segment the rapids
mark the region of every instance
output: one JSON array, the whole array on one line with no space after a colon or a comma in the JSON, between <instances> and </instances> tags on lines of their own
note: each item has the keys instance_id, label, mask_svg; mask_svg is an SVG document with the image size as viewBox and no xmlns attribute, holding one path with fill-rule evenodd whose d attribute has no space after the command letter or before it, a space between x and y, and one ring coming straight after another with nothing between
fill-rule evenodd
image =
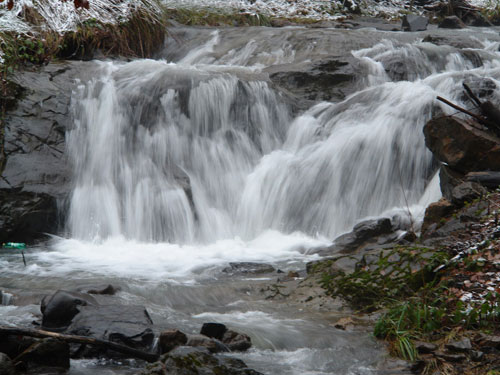
<instances>
[{"instance_id":1,"label":"rapids","mask_svg":"<svg viewBox=\"0 0 500 375\"><path fill-rule=\"evenodd\" d=\"M111 298L118 303L144 304L157 325L195 333L205 321L220 321L253 337L254 349L238 357L257 370L271 375L375 374L385 351L367 332L344 332L331 327L331 315L263 299L259 290L270 279L226 275L220 272L231 261L268 262L285 271L299 269L318 256L309 255L306 249L326 244L364 218L385 215L408 223L421 221L425 207L440 197L437 167L423 141L422 127L437 111L452 113L434 102L437 94L467 106L461 95L462 80L488 77L498 86L500 79L499 37L490 30L476 30L472 37L477 47L464 50L422 42L423 34L386 33L372 29L350 30L290 28L278 29L257 28L231 29L177 28L156 60L92 62L99 74L75 85L71 109L75 124L67 133L67 154L74 166L73 193L62 206L68 211L65 235L27 251L28 265L25 269L13 253L0 252L0 286L13 294L30 291L23 306L11 306L6 296L0 309L0 319L3 323L26 325L39 315L37 303L40 295L62 288L70 289L82 284L110 283L122 287L122 292ZM297 98L268 79L270 69L299 70L330 57L350 56L361 69L352 84L355 90L342 101L316 103L305 110L296 106ZM137 363L101 363L94 361L75 361L70 374L132 374Z\"/></svg>"}]
</instances>

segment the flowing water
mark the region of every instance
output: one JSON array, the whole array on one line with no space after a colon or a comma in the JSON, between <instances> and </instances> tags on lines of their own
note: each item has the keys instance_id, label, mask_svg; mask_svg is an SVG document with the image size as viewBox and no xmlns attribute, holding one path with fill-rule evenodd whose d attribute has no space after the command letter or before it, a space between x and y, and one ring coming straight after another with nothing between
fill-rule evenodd
<instances>
[{"instance_id":1,"label":"flowing water","mask_svg":"<svg viewBox=\"0 0 500 375\"><path fill-rule=\"evenodd\" d=\"M74 125L67 133L67 153L74 166L74 186L68 201L66 236L28 250L26 269L15 254L3 252L0 257L0 286L12 293L30 290L25 306L11 306L7 297L2 299L0 319L7 324L27 324L39 314L36 302L41 294L88 284L112 283L123 289L112 301L145 305L158 325L195 333L205 321L219 321L250 335L255 345L249 353L238 355L252 367L267 374L376 374L383 350L366 332L345 332L334 329L326 315L263 299L259 290L268 279L226 275L220 271L231 261L269 262L285 271L299 269L317 256L308 255L307 249L326 244L364 218L385 215L406 224L420 220L427 204L440 198L439 183L431 153L426 149L421 128L437 111L452 112L434 102L437 94L467 106L461 94L461 81L487 78L495 99L500 99L500 58L498 33L476 30L473 39L475 47L463 51L422 42L422 35L380 32L373 30L348 31L329 29L188 29L176 29L159 59L127 62L94 62L98 75L76 84L72 102ZM269 69L297 70L326 58L348 56L360 67L353 83L354 93L341 102L322 102L300 111L291 93L277 89L269 79ZM93 361L75 361L70 374L133 374L135 364L104 364Z\"/></svg>"}]
</instances>

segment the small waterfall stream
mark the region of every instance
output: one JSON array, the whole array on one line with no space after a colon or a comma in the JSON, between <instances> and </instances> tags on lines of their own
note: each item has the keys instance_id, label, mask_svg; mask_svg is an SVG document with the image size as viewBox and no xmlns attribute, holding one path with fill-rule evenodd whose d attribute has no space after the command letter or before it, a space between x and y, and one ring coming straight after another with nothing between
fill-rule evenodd
<instances>
[{"instance_id":1,"label":"small waterfall stream","mask_svg":"<svg viewBox=\"0 0 500 375\"><path fill-rule=\"evenodd\" d=\"M468 106L461 94L462 80L488 80L492 93L500 100L500 58L498 37L488 40L488 31L476 37L477 48L460 49L426 43L414 34L298 28L270 29L264 28L213 30L187 28L178 30L181 45L170 40L160 59L125 62L95 62L98 75L77 85L72 100L74 127L67 132L67 150L74 167L74 186L68 203L67 238L56 238L46 247L32 249L25 270L10 258L0 259L0 265L12 265L0 279L8 288L50 291L63 287L69 289L84 283L111 283L123 287L115 301L145 305L156 324L195 333L205 321L220 321L252 336L255 348L239 356L253 368L270 375L376 374L383 351L368 333L338 331L330 325L330 317L263 300L259 290L269 279L224 275L221 271L230 261L266 261L285 271L303 268L305 262L318 258L307 254L307 248L326 244L364 218L385 215L408 221L408 213L420 220L427 205L440 197L436 163L425 146L421 128L434 114L451 111L435 103L437 94ZM354 92L343 101L316 103L306 110L298 109L293 93L278 88L269 78L269 68L293 71L330 56L344 56L349 53L361 71L353 82ZM130 373L128 367L101 367L97 362L76 362L71 374ZM0 315L9 322L30 321L37 306L16 309L6 305Z\"/></svg>"}]
</instances>

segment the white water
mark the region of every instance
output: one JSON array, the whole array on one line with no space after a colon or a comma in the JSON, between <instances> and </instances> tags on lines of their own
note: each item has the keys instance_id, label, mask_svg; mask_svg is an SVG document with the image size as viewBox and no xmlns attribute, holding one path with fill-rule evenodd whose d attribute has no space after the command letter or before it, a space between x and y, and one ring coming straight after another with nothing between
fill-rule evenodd
<instances>
[{"instance_id":1,"label":"white water","mask_svg":"<svg viewBox=\"0 0 500 375\"><path fill-rule=\"evenodd\" d=\"M318 318L274 302L262 301L254 280L228 277L219 271L231 261L269 262L283 270L303 268L304 262L312 259L306 249L327 243L363 218L385 215L408 223L408 207L415 219L420 219L427 204L439 198L439 183L429 152L424 148L422 127L437 109L450 113L448 108L436 106L435 97L440 94L467 107L460 96L462 79L489 77L500 85L500 56L497 42L477 41L482 64L474 64L454 49L416 42L383 41L353 53L364 69L356 85L361 89L340 103L320 103L295 116L286 95L276 92L267 79L266 68L272 64L300 64L323 55L324 45L335 45L327 39L314 44L293 39L309 32L291 29L252 34L252 41L242 29L208 35L201 30L197 49L169 61L140 60L128 63L100 62L100 74L89 82L82 82L75 91L73 103L75 126L68 134L68 150L75 168L74 189L69 204L68 239L54 238L50 248L35 249L27 255L28 267L24 268L17 257L2 259L0 279L6 288L51 291L61 288L71 289L85 283L111 283L124 287L117 297L120 303L144 304L157 324L179 328L186 332L196 332L204 321L220 321L252 336L256 348L241 356L250 366L268 374L375 374L380 355L376 344L364 333L338 331ZM37 306L25 307L1 306L0 315L9 325L32 321ZM385 69L396 55L404 63L407 81L394 81ZM115 373L93 362L78 361L72 374ZM323 36L339 31L322 30ZM355 31L347 37L359 38Z\"/></svg>"}]
</instances>

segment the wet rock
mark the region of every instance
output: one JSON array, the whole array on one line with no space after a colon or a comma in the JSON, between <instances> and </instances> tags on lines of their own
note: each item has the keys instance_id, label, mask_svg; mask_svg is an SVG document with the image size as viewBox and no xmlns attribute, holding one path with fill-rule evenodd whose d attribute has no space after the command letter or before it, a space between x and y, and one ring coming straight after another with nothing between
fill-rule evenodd
<instances>
[{"instance_id":1,"label":"wet rock","mask_svg":"<svg viewBox=\"0 0 500 375\"><path fill-rule=\"evenodd\" d=\"M0 352L5 354L11 358L15 358L27 349L37 341L33 338L24 336L4 335L0 334Z\"/></svg>"},{"instance_id":2,"label":"wet rock","mask_svg":"<svg viewBox=\"0 0 500 375\"><path fill-rule=\"evenodd\" d=\"M426 30L429 22L427 18L425 17L409 14L411 15L405 15L403 18L402 23L402 27L403 31L408 31L413 32L418 31L422 31Z\"/></svg>"},{"instance_id":3,"label":"wet rock","mask_svg":"<svg viewBox=\"0 0 500 375\"><path fill-rule=\"evenodd\" d=\"M427 35L423 40L423 42L431 43L436 45L443 46L451 46L459 49L470 48L475 48L475 42L466 35L455 35L451 36L433 35Z\"/></svg>"},{"instance_id":4,"label":"wet rock","mask_svg":"<svg viewBox=\"0 0 500 375\"><path fill-rule=\"evenodd\" d=\"M71 324L67 327L66 332L71 334L94 337L95 338L116 342L139 350L148 351L152 350L156 335L153 329L153 323L147 311L143 306L125 305L87 305L80 308L79 312L72 320Z\"/></svg>"},{"instance_id":5,"label":"wet rock","mask_svg":"<svg viewBox=\"0 0 500 375\"><path fill-rule=\"evenodd\" d=\"M450 167L455 170L462 173L467 173L471 171L485 170L500 171L500 139L489 132L475 128L465 121L451 116L435 118L428 122L424 127L425 142L428 148L432 151L436 158L445 163Z\"/></svg>"},{"instance_id":6,"label":"wet rock","mask_svg":"<svg viewBox=\"0 0 500 375\"><path fill-rule=\"evenodd\" d=\"M452 192L454 188L464 182L465 177L463 174L459 173L444 165L440 166L440 188L444 198L451 202L452 200Z\"/></svg>"},{"instance_id":7,"label":"wet rock","mask_svg":"<svg viewBox=\"0 0 500 375\"><path fill-rule=\"evenodd\" d=\"M392 227L391 220L387 218L368 220L359 223L354 226L352 232L340 236L335 239L333 247L338 251L345 253L351 252L363 245L379 236L391 233L392 231Z\"/></svg>"},{"instance_id":8,"label":"wet rock","mask_svg":"<svg viewBox=\"0 0 500 375\"><path fill-rule=\"evenodd\" d=\"M472 346L471 342L469 338L464 338L458 341L453 341L447 344L446 343L446 348L451 351L456 352L464 353L469 351L472 350Z\"/></svg>"},{"instance_id":9,"label":"wet rock","mask_svg":"<svg viewBox=\"0 0 500 375\"><path fill-rule=\"evenodd\" d=\"M452 202L456 205L461 206L466 202L470 202L478 197L483 196L487 194L487 190L477 183L473 182L465 182L455 187L452 191Z\"/></svg>"},{"instance_id":10,"label":"wet rock","mask_svg":"<svg viewBox=\"0 0 500 375\"><path fill-rule=\"evenodd\" d=\"M421 231L424 233L430 225L435 223L439 223L442 218L447 217L454 211L454 207L446 198L442 198L437 202L431 203L426 209Z\"/></svg>"},{"instance_id":11,"label":"wet rock","mask_svg":"<svg viewBox=\"0 0 500 375\"><path fill-rule=\"evenodd\" d=\"M187 341L186 346L194 347L198 347L205 348L212 353L227 352L231 350L220 341L203 335L187 335Z\"/></svg>"},{"instance_id":12,"label":"wet rock","mask_svg":"<svg viewBox=\"0 0 500 375\"><path fill-rule=\"evenodd\" d=\"M159 342L159 346L161 354L169 352L176 347L181 346L185 346L188 341L187 335L178 330L170 330L168 331L164 331L160 333Z\"/></svg>"},{"instance_id":13,"label":"wet rock","mask_svg":"<svg viewBox=\"0 0 500 375\"><path fill-rule=\"evenodd\" d=\"M80 311L83 306L92 305L97 305L97 301L88 294L59 290L51 296L43 299L41 303L41 311L43 315L42 322L42 327L46 329L63 329L70 325L72 320Z\"/></svg>"},{"instance_id":14,"label":"wet rock","mask_svg":"<svg viewBox=\"0 0 500 375\"><path fill-rule=\"evenodd\" d=\"M258 372L248 368L246 364L242 361L234 358L226 357L217 357L211 354L208 350L204 350L199 348L183 347L179 347L161 357L160 363L156 363L152 365L148 365L147 369L143 371L141 375L234 375L262 375Z\"/></svg>"},{"instance_id":15,"label":"wet rock","mask_svg":"<svg viewBox=\"0 0 500 375\"><path fill-rule=\"evenodd\" d=\"M63 341L51 338L47 338L39 341L32 345L19 356L15 360L22 363L22 369L27 370L44 367L68 369L70 366L70 348L68 343Z\"/></svg>"},{"instance_id":16,"label":"wet rock","mask_svg":"<svg viewBox=\"0 0 500 375\"><path fill-rule=\"evenodd\" d=\"M437 345L431 343L418 341L414 343L416 350L417 348L418 353L424 354L431 353L437 350Z\"/></svg>"},{"instance_id":17,"label":"wet rock","mask_svg":"<svg viewBox=\"0 0 500 375\"><path fill-rule=\"evenodd\" d=\"M0 352L0 374L3 375L15 375L15 369L12 362L9 357L5 354Z\"/></svg>"},{"instance_id":18,"label":"wet rock","mask_svg":"<svg viewBox=\"0 0 500 375\"><path fill-rule=\"evenodd\" d=\"M439 28L458 29L465 28L466 26L464 22L459 18L456 16L449 16L447 17L446 17L440 22L438 26Z\"/></svg>"},{"instance_id":19,"label":"wet rock","mask_svg":"<svg viewBox=\"0 0 500 375\"><path fill-rule=\"evenodd\" d=\"M227 330L227 328L224 324L218 323L204 323L202 326L200 333L201 334L211 338L214 338L218 340L222 340L223 337Z\"/></svg>"},{"instance_id":20,"label":"wet rock","mask_svg":"<svg viewBox=\"0 0 500 375\"><path fill-rule=\"evenodd\" d=\"M222 341L231 351L246 351L252 346L251 339L248 335L230 330L227 330L224 334Z\"/></svg>"},{"instance_id":21,"label":"wet rock","mask_svg":"<svg viewBox=\"0 0 500 375\"><path fill-rule=\"evenodd\" d=\"M271 273L275 271L275 269L272 265L263 263L249 262L240 262L236 263L230 262L228 267L225 268L221 271L230 274L258 274Z\"/></svg>"},{"instance_id":22,"label":"wet rock","mask_svg":"<svg viewBox=\"0 0 500 375\"><path fill-rule=\"evenodd\" d=\"M351 57L345 57L340 59L323 60L312 64L300 70L296 68L288 68L282 65L266 68L265 72L269 73L269 77L275 85L291 93L302 100L307 99L311 101L341 101L355 90L355 84L356 78L360 71L359 61Z\"/></svg>"},{"instance_id":23,"label":"wet rock","mask_svg":"<svg viewBox=\"0 0 500 375\"><path fill-rule=\"evenodd\" d=\"M479 172L472 172L468 173L465 177L466 177L467 181L475 182L480 184L488 188L494 189L500 187L500 172L483 171Z\"/></svg>"},{"instance_id":24,"label":"wet rock","mask_svg":"<svg viewBox=\"0 0 500 375\"><path fill-rule=\"evenodd\" d=\"M68 112L72 89L76 86L75 77L83 78L90 67L95 65L78 62L50 64L36 71L27 71L17 72L12 79L22 92L9 106L5 118L5 131L0 136L0 144L5 144L5 158L0 157L0 236L3 240L26 242L30 243L51 233L57 233L59 229L57 218L57 201L65 198L69 190L69 177L71 173L65 153L65 130L73 124Z\"/></svg>"},{"instance_id":25,"label":"wet rock","mask_svg":"<svg viewBox=\"0 0 500 375\"><path fill-rule=\"evenodd\" d=\"M19 242L32 243L37 239L44 237L48 233L56 233L59 225L58 220L57 202L55 198L49 195L42 193L23 192L16 190L0 189L0 242Z\"/></svg>"}]
</instances>

